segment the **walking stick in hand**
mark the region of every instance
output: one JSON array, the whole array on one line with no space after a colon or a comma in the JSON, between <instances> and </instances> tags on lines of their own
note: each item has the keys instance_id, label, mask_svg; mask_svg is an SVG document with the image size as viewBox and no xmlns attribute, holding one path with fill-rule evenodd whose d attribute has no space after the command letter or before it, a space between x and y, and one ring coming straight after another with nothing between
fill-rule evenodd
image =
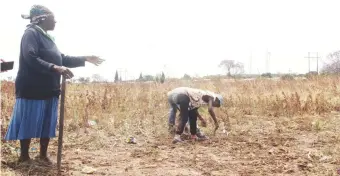
<instances>
[{"instance_id":1,"label":"walking stick in hand","mask_svg":"<svg viewBox=\"0 0 340 176\"><path fill-rule=\"evenodd\" d=\"M65 76L62 76L62 84L61 95L60 110L59 127L58 145L57 163L58 171L59 176L61 172L61 167L62 149L63 136L64 118L64 108L65 98L66 84L66 80Z\"/></svg>"}]
</instances>

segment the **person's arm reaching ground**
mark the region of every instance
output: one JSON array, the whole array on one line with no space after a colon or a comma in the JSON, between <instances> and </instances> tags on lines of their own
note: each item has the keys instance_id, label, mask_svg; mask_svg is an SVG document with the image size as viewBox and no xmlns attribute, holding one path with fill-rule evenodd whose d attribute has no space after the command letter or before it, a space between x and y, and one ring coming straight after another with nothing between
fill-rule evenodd
<instances>
[{"instance_id":1,"label":"person's arm reaching ground","mask_svg":"<svg viewBox=\"0 0 340 176\"><path fill-rule=\"evenodd\" d=\"M197 112L197 116L200 121L201 121L201 125L204 127L208 126L207 125L207 123L204 118L200 115L198 111Z\"/></svg>"},{"instance_id":2,"label":"person's arm reaching ground","mask_svg":"<svg viewBox=\"0 0 340 176\"><path fill-rule=\"evenodd\" d=\"M213 110L213 104L212 106L213 102L213 98L211 96L209 99L208 107L208 111L213 120L215 124L215 133L216 131L219 127L219 125L217 119Z\"/></svg>"}]
</instances>

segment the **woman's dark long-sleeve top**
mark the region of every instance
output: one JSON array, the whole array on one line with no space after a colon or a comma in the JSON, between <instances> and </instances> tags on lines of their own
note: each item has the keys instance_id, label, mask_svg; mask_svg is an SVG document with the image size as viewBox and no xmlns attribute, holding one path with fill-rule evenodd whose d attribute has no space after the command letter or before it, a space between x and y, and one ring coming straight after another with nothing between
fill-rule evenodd
<instances>
[{"instance_id":1,"label":"woman's dark long-sleeve top","mask_svg":"<svg viewBox=\"0 0 340 176\"><path fill-rule=\"evenodd\" d=\"M19 64L19 68L15 83L15 90L17 98L33 99L48 99L60 95L61 90L60 85L61 75L51 69L53 65L64 66L71 68L85 66L85 57L75 57L67 56L61 53L53 41L41 31L33 26L26 29L22 38L21 43Z\"/></svg>"}]
</instances>

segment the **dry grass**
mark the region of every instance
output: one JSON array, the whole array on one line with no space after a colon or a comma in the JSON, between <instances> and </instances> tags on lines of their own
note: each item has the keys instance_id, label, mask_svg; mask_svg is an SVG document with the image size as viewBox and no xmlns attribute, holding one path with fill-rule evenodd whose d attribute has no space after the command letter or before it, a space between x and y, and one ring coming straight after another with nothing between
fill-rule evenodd
<instances>
[{"instance_id":1,"label":"dry grass","mask_svg":"<svg viewBox=\"0 0 340 176\"><path fill-rule=\"evenodd\" d=\"M229 175L329 175L336 175L336 170L340 168L340 148L339 125L340 115L336 112L340 106L340 90L338 86L339 78L333 77L321 77L310 80L292 80L282 81L267 80L237 81L219 80L187 82L172 82L163 84L149 83L101 84L69 84L67 88L64 157L64 167L65 175L73 174L81 175L83 166L90 166L96 169L96 175ZM207 142L174 146L167 132L167 122L168 108L166 95L167 91L179 86L189 86L219 92L225 97L225 105L216 112L221 124L221 130ZM3 138L9 121L14 101L14 90L13 83L1 82L1 128ZM13 164L8 164L1 167L2 172L10 174L30 171L33 174L43 170L39 167L19 168ZM18 143L2 141L2 157L8 163L15 159L16 153L10 150ZM128 145L124 140L129 136L135 136L138 141L138 145ZM50 150L52 157L55 157L57 143L54 139ZM208 135L212 135L213 123L209 123L208 129L203 129ZM229 136L221 132L225 125L229 127ZM210 120L205 108L200 110L205 118ZM88 125L87 120L95 120L98 124L94 126ZM55 173L45 169L45 175ZM35 142L33 146L39 146Z\"/></svg>"}]
</instances>

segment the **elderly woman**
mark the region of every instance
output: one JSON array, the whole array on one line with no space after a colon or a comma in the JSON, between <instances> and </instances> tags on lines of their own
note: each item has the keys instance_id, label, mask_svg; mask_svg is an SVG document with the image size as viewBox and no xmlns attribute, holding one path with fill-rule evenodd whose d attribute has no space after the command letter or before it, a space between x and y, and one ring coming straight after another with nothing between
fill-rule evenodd
<instances>
[{"instance_id":1,"label":"elderly woman","mask_svg":"<svg viewBox=\"0 0 340 176\"><path fill-rule=\"evenodd\" d=\"M181 119L180 123L178 127L174 138L173 143L182 142L180 137L183 132L188 121L190 125L190 132L192 136L192 139L196 140L201 138L205 138L205 136L197 136L197 118L202 118L198 112L198 108L204 105L208 105L208 110L211 116L215 123L215 131L218 127L218 123L214 112L212 107L220 107L223 102L223 98L221 95L208 91L186 87L179 87L168 92L168 102L171 106L169 118L169 125L170 127L174 125L177 110L179 110Z\"/></svg>"},{"instance_id":2,"label":"elderly woman","mask_svg":"<svg viewBox=\"0 0 340 176\"><path fill-rule=\"evenodd\" d=\"M30 23L24 33L21 42L20 50L19 67L15 83L15 87L16 101L14 107L12 116L5 139L8 140L20 140L21 152L19 162L30 161L29 153L29 149L31 138L40 138L40 156L37 158L45 161L49 164L52 164L47 155L47 151L50 138L56 137L56 127L58 115L58 100L61 92L60 85L61 74L68 79L73 77L73 73L67 68L72 68L85 66L85 61L97 65L101 64L104 60L94 56L73 57L62 54L58 49L53 38L46 32L54 30L55 24L54 14L46 7L39 5L34 5L31 9L29 15L21 15L25 19L30 19Z\"/></svg>"}]
</instances>

